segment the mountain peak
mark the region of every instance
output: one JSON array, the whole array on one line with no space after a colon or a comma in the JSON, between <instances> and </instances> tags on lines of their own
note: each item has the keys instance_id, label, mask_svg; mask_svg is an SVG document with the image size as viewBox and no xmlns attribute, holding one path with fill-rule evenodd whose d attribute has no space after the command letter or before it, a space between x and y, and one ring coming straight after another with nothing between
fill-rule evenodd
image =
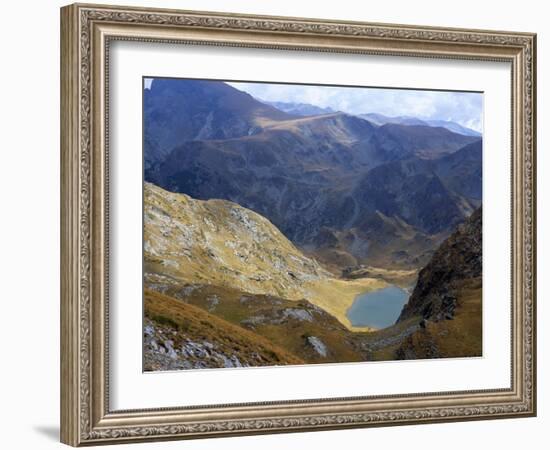
<instances>
[{"instance_id":1,"label":"mountain peak","mask_svg":"<svg viewBox=\"0 0 550 450\"><path fill-rule=\"evenodd\" d=\"M249 135L258 132L265 121L284 120L294 117L271 106L261 103L247 93L240 91L225 83L211 80L156 78L144 95L144 113L147 117L144 133L146 166L150 166L162 159L177 146L186 141L201 139L224 139Z\"/></svg>"},{"instance_id":2,"label":"mountain peak","mask_svg":"<svg viewBox=\"0 0 550 450\"><path fill-rule=\"evenodd\" d=\"M262 100L262 102L275 107L276 108L287 113L300 116L307 116L327 114L335 112L334 108L326 107L322 107L315 105L307 103L292 102L272 101L268 101Z\"/></svg>"}]
</instances>

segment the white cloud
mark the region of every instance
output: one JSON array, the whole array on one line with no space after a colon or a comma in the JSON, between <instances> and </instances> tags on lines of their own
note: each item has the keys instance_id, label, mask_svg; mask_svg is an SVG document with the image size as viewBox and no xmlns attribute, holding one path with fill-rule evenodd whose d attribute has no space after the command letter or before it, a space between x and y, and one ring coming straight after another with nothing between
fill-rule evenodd
<instances>
[{"instance_id":1,"label":"white cloud","mask_svg":"<svg viewBox=\"0 0 550 450\"><path fill-rule=\"evenodd\" d=\"M341 87L258 83L234 83L229 84L236 88L247 92L257 98L269 101L308 103L323 107L330 107L336 110L352 114L369 113L377 113L389 116L411 116L423 119L451 120L464 126L480 131L482 120L482 94L476 93L398 89Z\"/></svg>"}]
</instances>

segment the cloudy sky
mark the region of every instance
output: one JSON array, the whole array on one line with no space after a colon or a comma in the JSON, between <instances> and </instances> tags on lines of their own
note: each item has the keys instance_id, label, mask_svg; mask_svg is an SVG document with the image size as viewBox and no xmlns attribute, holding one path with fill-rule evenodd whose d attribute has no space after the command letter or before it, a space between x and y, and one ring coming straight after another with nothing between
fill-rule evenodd
<instances>
[{"instance_id":1,"label":"cloudy sky","mask_svg":"<svg viewBox=\"0 0 550 450\"><path fill-rule=\"evenodd\" d=\"M268 101L307 103L323 107L330 107L335 110L352 114L371 113L377 113L389 116L411 116L422 119L430 119L449 120L481 132L482 122L482 94L478 93L432 91L393 89L290 85L259 83L233 83L229 84L240 90L247 92L256 98Z\"/></svg>"}]
</instances>

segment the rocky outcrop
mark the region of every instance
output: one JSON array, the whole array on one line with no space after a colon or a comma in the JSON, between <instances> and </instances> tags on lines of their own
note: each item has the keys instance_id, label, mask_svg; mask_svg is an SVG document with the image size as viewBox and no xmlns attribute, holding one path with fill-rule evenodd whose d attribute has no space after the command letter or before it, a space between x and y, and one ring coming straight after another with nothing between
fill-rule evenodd
<instances>
[{"instance_id":1,"label":"rocky outcrop","mask_svg":"<svg viewBox=\"0 0 550 450\"><path fill-rule=\"evenodd\" d=\"M237 355L218 343L214 343L207 340L194 340L188 337L180 338L178 347L174 348L174 338L178 338L179 331L177 326L157 323L146 317L144 331L144 347L146 366L146 370L172 370L213 368L222 367L226 368L241 367L248 367L254 363L250 361L240 361L248 355ZM257 360L261 361L260 355L255 355Z\"/></svg>"},{"instance_id":2,"label":"rocky outcrop","mask_svg":"<svg viewBox=\"0 0 550 450\"><path fill-rule=\"evenodd\" d=\"M230 368L271 365L300 364L302 360L260 336L217 317L197 307L153 291L145 290L143 339L144 349L144 367L146 371L214 368Z\"/></svg>"},{"instance_id":3,"label":"rocky outcrop","mask_svg":"<svg viewBox=\"0 0 550 450\"><path fill-rule=\"evenodd\" d=\"M145 184L144 235L146 280L153 285L161 283L163 278L179 279L188 284L211 284L236 287L243 292L276 294L284 298L299 299L307 296L307 283L328 278L329 274L314 260L306 257L275 227L265 218L234 203L222 200L200 201L185 195L169 193L151 184ZM220 300L212 297L207 308L214 310Z\"/></svg>"},{"instance_id":4,"label":"rocky outcrop","mask_svg":"<svg viewBox=\"0 0 550 450\"><path fill-rule=\"evenodd\" d=\"M482 274L482 210L480 206L465 223L461 224L455 232L441 244L426 267L420 271L417 283L409 300L403 309L398 321L402 321L415 316L420 316L425 320L432 320L453 319L457 305L457 296L455 291L460 281L480 278ZM425 326L425 322L420 323Z\"/></svg>"},{"instance_id":5,"label":"rocky outcrop","mask_svg":"<svg viewBox=\"0 0 550 450\"><path fill-rule=\"evenodd\" d=\"M322 357L327 357L328 353L328 350L326 346L318 337L314 336L308 336L307 339L308 344L312 347L315 352Z\"/></svg>"}]
</instances>

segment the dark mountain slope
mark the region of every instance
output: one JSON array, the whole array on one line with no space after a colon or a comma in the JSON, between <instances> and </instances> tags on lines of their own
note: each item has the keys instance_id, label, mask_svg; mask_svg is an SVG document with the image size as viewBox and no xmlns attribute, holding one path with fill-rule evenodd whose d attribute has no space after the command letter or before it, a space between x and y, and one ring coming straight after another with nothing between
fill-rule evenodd
<instances>
[{"instance_id":1,"label":"dark mountain slope","mask_svg":"<svg viewBox=\"0 0 550 450\"><path fill-rule=\"evenodd\" d=\"M312 245L306 244L306 248L310 249L316 258L335 271L344 268L352 269L361 265L367 265L397 269L417 268L423 266L430 258L433 250L443 238L440 234L432 235L423 232L395 216L389 217L378 211L370 213L365 213L361 221L354 227L340 230L335 228L323 227L315 237Z\"/></svg>"},{"instance_id":2,"label":"dark mountain slope","mask_svg":"<svg viewBox=\"0 0 550 450\"><path fill-rule=\"evenodd\" d=\"M313 227L312 241L306 240L306 244L311 244L317 249L316 256L329 265L347 262L349 266L364 264L395 268L421 267L428 262L433 250L450 231L474 210L479 203L449 188L447 183L460 181L448 173L446 179L437 175L437 161L414 158L394 161L377 166L355 181L351 192L344 192L339 196L328 197L325 208L320 214L324 219L321 229ZM481 179L477 188L481 190Z\"/></svg>"},{"instance_id":3,"label":"dark mountain slope","mask_svg":"<svg viewBox=\"0 0 550 450\"><path fill-rule=\"evenodd\" d=\"M398 142L405 149L409 152L428 159L432 159L454 151L468 144L480 139L475 136L467 136L455 133L443 127L436 127L417 125L386 124L379 128L379 133Z\"/></svg>"},{"instance_id":4,"label":"dark mountain slope","mask_svg":"<svg viewBox=\"0 0 550 450\"><path fill-rule=\"evenodd\" d=\"M449 155L444 156L435 162L435 171L439 177L443 180L447 187L463 196L480 203L482 198L482 141L476 141Z\"/></svg>"},{"instance_id":5,"label":"dark mountain slope","mask_svg":"<svg viewBox=\"0 0 550 450\"><path fill-rule=\"evenodd\" d=\"M359 184L354 193L361 210L374 211L378 210L388 217L397 216L421 230L430 234L437 233L454 226L464 219L461 211L454 201L452 195L434 172L430 162L414 158L392 162L377 167L366 174Z\"/></svg>"},{"instance_id":6,"label":"dark mountain slope","mask_svg":"<svg viewBox=\"0 0 550 450\"><path fill-rule=\"evenodd\" d=\"M367 140L375 128L367 122L342 113L289 121L279 121L258 134L234 139L190 141L185 142L170 153L164 161L148 172L146 179L170 191L185 193L197 199L220 198L230 200L254 210L267 217L293 240L299 241L308 239L321 224L333 222L334 211L341 211L340 204L343 192L349 192L357 176L369 167L368 145L358 146L350 145L362 139Z\"/></svg>"},{"instance_id":7,"label":"dark mountain slope","mask_svg":"<svg viewBox=\"0 0 550 450\"><path fill-rule=\"evenodd\" d=\"M253 97L226 84L214 81L169 79L158 78L153 81L150 89L144 90L145 160L147 164L160 160L176 147L185 141L207 139L223 139L249 135L260 131L262 120L281 120L293 117L271 106L256 101Z\"/></svg>"},{"instance_id":8,"label":"dark mountain slope","mask_svg":"<svg viewBox=\"0 0 550 450\"><path fill-rule=\"evenodd\" d=\"M419 315L428 320L439 320L446 317L452 317L456 308L456 297L453 292L461 281L480 278L482 274L482 209L480 206L465 223L459 226L457 230L441 244L434 254L429 264L420 271L416 286L408 302L403 309L399 321L405 320L413 316Z\"/></svg>"}]
</instances>

